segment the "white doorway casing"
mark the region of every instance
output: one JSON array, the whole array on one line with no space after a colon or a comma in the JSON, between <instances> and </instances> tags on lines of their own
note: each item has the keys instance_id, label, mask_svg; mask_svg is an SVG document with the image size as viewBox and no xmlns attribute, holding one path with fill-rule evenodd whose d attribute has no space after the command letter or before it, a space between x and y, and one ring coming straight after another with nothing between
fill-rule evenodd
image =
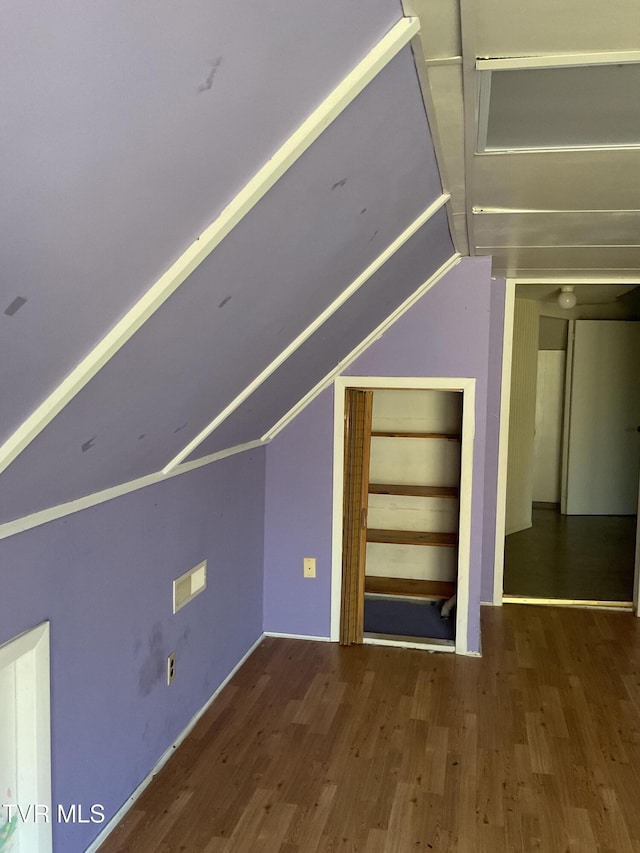
<instances>
[{"instance_id":1,"label":"white doorway casing","mask_svg":"<svg viewBox=\"0 0 640 853\"><path fill-rule=\"evenodd\" d=\"M505 284L505 301L500 421L499 436L498 467L494 575L493 604L499 607L503 602L504 572L504 544L506 528L507 474L511 371L513 346L514 310L517 280L507 278ZM636 543L633 591L634 612L636 616L640 616L640 514L639 516ZM557 284L558 288L568 282L562 278L556 281L546 280L550 284ZM598 280L583 280L581 284L602 283ZM571 368L570 352L567 359L567 374ZM638 507L640 507L640 484L639 482Z\"/></svg>"},{"instance_id":2,"label":"white doorway casing","mask_svg":"<svg viewBox=\"0 0 640 853\"><path fill-rule=\"evenodd\" d=\"M16 819L9 849L13 853L50 853L52 846L51 822L54 818L51 801L50 711L49 640L49 623L45 622L0 646L0 806L0 832L10 814ZM22 817L17 810L17 805L21 807Z\"/></svg>"},{"instance_id":3,"label":"white doorway casing","mask_svg":"<svg viewBox=\"0 0 640 853\"><path fill-rule=\"evenodd\" d=\"M471 528L473 447L475 431L475 390L476 380L472 378L436 377L370 377L342 376L335 380L334 420L333 509L331 607L331 640L337 642L339 638L342 576L342 541L344 462L344 408L345 390L349 388L457 391L463 393L460 475L456 629L455 653L468 655L469 578L471 547ZM409 642L392 642L388 644L411 646Z\"/></svg>"}]
</instances>

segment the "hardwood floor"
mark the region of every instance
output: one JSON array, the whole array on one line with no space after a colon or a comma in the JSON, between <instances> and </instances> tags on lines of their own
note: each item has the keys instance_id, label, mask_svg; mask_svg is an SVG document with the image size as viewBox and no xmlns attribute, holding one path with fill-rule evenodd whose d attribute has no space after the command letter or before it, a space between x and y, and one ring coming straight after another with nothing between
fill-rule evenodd
<instances>
[{"instance_id":1,"label":"hardwood floor","mask_svg":"<svg viewBox=\"0 0 640 853\"><path fill-rule=\"evenodd\" d=\"M505 556L504 590L506 594L534 597L588 600L627 601L632 600L635 552L636 516L563 516L554 508L533 509L533 527L506 537Z\"/></svg>"},{"instance_id":2,"label":"hardwood floor","mask_svg":"<svg viewBox=\"0 0 640 853\"><path fill-rule=\"evenodd\" d=\"M470 853L566 853L640 853L640 620L625 613L505 605L501 608L483 608L483 659L371 646L340 647L330 644L267 638L228 686L100 850L104 853L201 851L211 853L325 853L409 853L415 851Z\"/></svg>"}]
</instances>

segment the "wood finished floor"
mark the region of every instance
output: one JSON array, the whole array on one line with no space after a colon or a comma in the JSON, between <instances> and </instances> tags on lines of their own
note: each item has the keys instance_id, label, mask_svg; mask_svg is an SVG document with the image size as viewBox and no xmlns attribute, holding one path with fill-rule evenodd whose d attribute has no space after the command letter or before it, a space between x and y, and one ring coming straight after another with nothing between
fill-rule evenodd
<instances>
[{"instance_id":1,"label":"wood finished floor","mask_svg":"<svg viewBox=\"0 0 640 853\"><path fill-rule=\"evenodd\" d=\"M534 509L532 515L534 527L506 536L505 555L504 590L506 594L548 598L617 601L630 601L632 597L635 553L636 516L567 516L552 508Z\"/></svg>"},{"instance_id":2,"label":"wood finished floor","mask_svg":"<svg viewBox=\"0 0 640 853\"><path fill-rule=\"evenodd\" d=\"M101 849L101 853L176 853L180 851L211 853L357 853L413 853L419 851L470 853L566 853L640 853L640 620L626 613L506 605L502 608L483 608L483 659L371 646L343 648L330 644L267 638L227 687Z\"/></svg>"}]
</instances>

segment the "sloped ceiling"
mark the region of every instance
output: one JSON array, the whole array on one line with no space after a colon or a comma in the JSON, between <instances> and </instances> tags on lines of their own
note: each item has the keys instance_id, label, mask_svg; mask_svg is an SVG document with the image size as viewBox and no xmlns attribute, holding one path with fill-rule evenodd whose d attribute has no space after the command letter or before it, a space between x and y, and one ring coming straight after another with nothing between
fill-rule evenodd
<instances>
[{"instance_id":1,"label":"sloped ceiling","mask_svg":"<svg viewBox=\"0 0 640 853\"><path fill-rule=\"evenodd\" d=\"M3 252L0 352L0 442L6 440L179 256L314 109L402 17L396 0L327 0L321 4L254 1L237 8L228 3L100 2L82 7L63 1L44 4L38 15L16 3L4 14L0 113L4 116L1 207ZM410 226L441 196L441 186L411 49L408 45L394 57L174 293L0 474L0 521L8 521L160 471L228 406ZM454 253L444 207L435 214L196 449L193 458L258 439Z\"/></svg>"},{"instance_id":2,"label":"sloped ceiling","mask_svg":"<svg viewBox=\"0 0 640 853\"><path fill-rule=\"evenodd\" d=\"M472 254L493 256L493 275L536 281L564 278L577 281L584 279L636 282L640 281L640 144L616 148L590 148L588 142L572 150L477 152L479 75L478 63L511 58L524 67L534 64L611 63L634 58L620 52L639 51L640 5L634 0L617 0L613 5L592 0L531 0L525 4L505 0L403 0L406 12L420 16L423 57L420 69L432 103L431 122L441 149L444 186L451 192L456 242L462 252L465 242ZM606 107L593 105L594 118L610 126L617 120ZM631 105L637 128L637 92Z\"/></svg>"}]
</instances>

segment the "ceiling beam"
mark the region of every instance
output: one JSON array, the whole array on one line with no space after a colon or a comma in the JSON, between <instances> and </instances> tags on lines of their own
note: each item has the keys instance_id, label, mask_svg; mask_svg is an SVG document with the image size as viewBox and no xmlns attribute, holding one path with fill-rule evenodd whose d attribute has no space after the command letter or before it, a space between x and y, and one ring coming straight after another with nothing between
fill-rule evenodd
<instances>
[{"instance_id":1,"label":"ceiling beam","mask_svg":"<svg viewBox=\"0 0 640 853\"><path fill-rule=\"evenodd\" d=\"M162 469L165 474L170 473L185 459L219 426L292 355L309 339L318 328L322 325L353 295L450 199L449 195L445 193L438 198L373 261L332 303L287 346L284 350L193 439Z\"/></svg>"},{"instance_id":2,"label":"ceiling beam","mask_svg":"<svg viewBox=\"0 0 640 853\"><path fill-rule=\"evenodd\" d=\"M214 220L111 330L0 447L0 474L19 455L163 304L253 208L320 135L418 32L420 24L418 18L403 18L390 30L284 143Z\"/></svg>"},{"instance_id":3,"label":"ceiling beam","mask_svg":"<svg viewBox=\"0 0 640 853\"><path fill-rule=\"evenodd\" d=\"M611 51L607 52L600 52L565 54L552 54L490 58L477 58L476 63L476 70L481 71L532 69L539 68L566 67L640 63L640 51Z\"/></svg>"}]
</instances>

